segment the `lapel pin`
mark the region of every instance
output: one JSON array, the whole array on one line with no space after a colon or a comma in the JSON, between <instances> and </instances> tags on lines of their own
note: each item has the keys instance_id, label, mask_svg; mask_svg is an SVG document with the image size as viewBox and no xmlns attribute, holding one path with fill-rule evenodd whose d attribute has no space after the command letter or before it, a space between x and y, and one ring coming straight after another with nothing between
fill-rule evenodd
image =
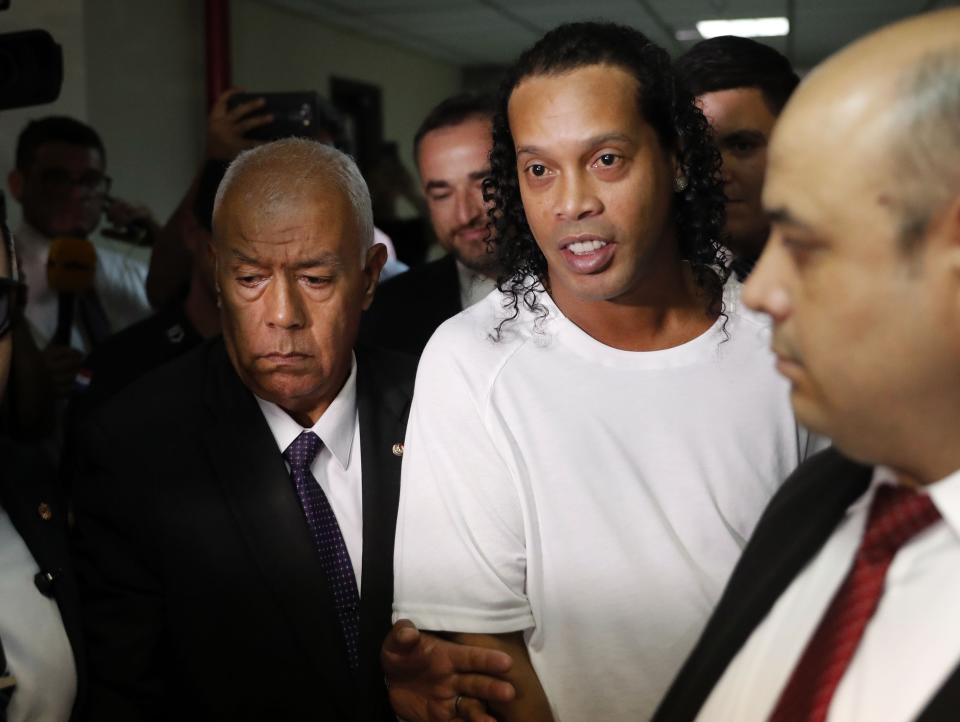
<instances>
[{"instance_id":1,"label":"lapel pin","mask_svg":"<svg viewBox=\"0 0 960 722\"><path fill-rule=\"evenodd\" d=\"M53 513L49 505L45 502L41 502L38 506L37 510L38 514L43 521L50 521L53 517Z\"/></svg>"},{"instance_id":2,"label":"lapel pin","mask_svg":"<svg viewBox=\"0 0 960 722\"><path fill-rule=\"evenodd\" d=\"M404 444L399 442L392 445L392 452L395 456L399 457L403 456L404 450Z\"/></svg>"}]
</instances>

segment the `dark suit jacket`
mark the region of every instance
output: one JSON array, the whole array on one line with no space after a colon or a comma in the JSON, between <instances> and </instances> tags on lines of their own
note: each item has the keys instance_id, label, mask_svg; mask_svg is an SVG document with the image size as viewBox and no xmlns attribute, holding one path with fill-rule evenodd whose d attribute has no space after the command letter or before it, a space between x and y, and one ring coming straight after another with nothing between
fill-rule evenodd
<instances>
[{"instance_id":1,"label":"dark suit jacket","mask_svg":"<svg viewBox=\"0 0 960 722\"><path fill-rule=\"evenodd\" d=\"M364 313L361 324L360 337L363 343L419 356L433 333L439 325L462 310L458 275L454 256L448 256L412 269L385 282L378 288L371 308Z\"/></svg>"},{"instance_id":2,"label":"dark suit jacket","mask_svg":"<svg viewBox=\"0 0 960 722\"><path fill-rule=\"evenodd\" d=\"M80 576L89 649L91 718L95 720L391 720L379 660L379 647L391 624L393 547L401 460L392 447L403 440L414 374L414 360L388 354L358 353L357 397L363 482L363 544L359 674L351 674L332 597L293 486L274 439L253 396L234 371L218 338L141 379L88 417L75 498Z\"/></svg>"},{"instance_id":3,"label":"dark suit jacket","mask_svg":"<svg viewBox=\"0 0 960 722\"><path fill-rule=\"evenodd\" d=\"M834 449L829 449L812 457L795 471L771 501L744 551L704 632L655 714L654 721L681 722L694 719L729 664L784 591L822 547L843 518L847 509L869 486L872 469L849 460ZM918 719L926 721L957 720L960 708L960 671L957 667Z\"/></svg>"},{"instance_id":4,"label":"dark suit jacket","mask_svg":"<svg viewBox=\"0 0 960 722\"><path fill-rule=\"evenodd\" d=\"M72 560L68 545L67 510L55 481L55 472L41 453L31 453L8 439L0 437L0 457L2 464L0 475L0 503L37 563L42 573L48 573L52 579L48 588L56 602L73 652L77 675L77 694L71 719L79 719L86 682L86 672L79 598Z\"/></svg>"}]
</instances>

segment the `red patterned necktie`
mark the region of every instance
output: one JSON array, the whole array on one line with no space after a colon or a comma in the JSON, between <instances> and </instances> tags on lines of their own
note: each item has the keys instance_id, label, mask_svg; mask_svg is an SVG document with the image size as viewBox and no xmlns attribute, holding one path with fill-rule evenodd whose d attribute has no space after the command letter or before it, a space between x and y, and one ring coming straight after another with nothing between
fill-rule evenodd
<instances>
[{"instance_id":1,"label":"red patterned necktie","mask_svg":"<svg viewBox=\"0 0 960 722\"><path fill-rule=\"evenodd\" d=\"M851 569L832 600L807 646L770 717L768 722L822 722L826 719L832 698L855 652L870 619L879 604L887 571L899 548L918 533L941 518L929 496L904 487L884 485L877 488L864 535Z\"/></svg>"}]
</instances>

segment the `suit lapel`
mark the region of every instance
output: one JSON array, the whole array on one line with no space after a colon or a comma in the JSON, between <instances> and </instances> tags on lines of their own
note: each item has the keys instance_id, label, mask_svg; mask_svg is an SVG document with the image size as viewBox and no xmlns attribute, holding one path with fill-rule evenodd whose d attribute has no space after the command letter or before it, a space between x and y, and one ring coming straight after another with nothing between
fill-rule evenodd
<instances>
[{"instance_id":1,"label":"suit lapel","mask_svg":"<svg viewBox=\"0 0 960 722\"><path fill-rule=\"evenodd\" d=\"M693 720L730 663L788 586L819 551L842 519L851 503L866 491L872 470L851 462L830 449L821 454L794 477L787 481L764 513L729 581L700 639L658 710L655 720Z\"/></svg>"},{"instance_id":2,"label":"suit lapel","mask_svg":"<svg viewBox=\"0 0 960 722\"><path fill-rule=\"evenodd\" d=\"M363 551L361 605L361 656L364 678L382 680L379 664L379 649L389 627L393 594L393 548L399 493L402 448L411 389L384 382L375 362L376 354L368 351L358 353L358 407L361 447L363 518Z\"/></svg>"},{"instance_id":3,"label":"suit lapel","mask_svg":"<svg viewBox=\"0 0 960 722\"><path fill-rule=\"evenodd\" d=\"M331 593L310 538L307 524L281 455L252 394L242 383L229 362L223 347L219 346L211 355L205 387L210 417L205 442L216 477L268 587L273 593L289 627L293 646L299 646L318 672L318 682L326 682L326 691L339 707L345 719L354 716L356 682L350 673L342 633L338 623Z\"/></svg>"},{"instance_id":4,"label":"suit lapel","mask_svg":"<svg viewBox=\"0 0 960 722\"><path fill-rule=\"evenodd\" d=\"M459 280L455 257L451 254L440 261L443 265L437 268L442 272L437 274L438 298L443 298L443 303L437 303L437 310L442 317L441 322L459 313L462 309Z\"/></svg>"},{"instance_id":5,"label":"suit lapel","mask_svg":"<svg viewBox=\"0 0 960 722\"><path fill-rule=\"evenodd\" d=\"M918 722L952 722L957 719L960 708L960 666L958 666L939 689L934 697L918 718Z\"/></svg>"}]
</instances>

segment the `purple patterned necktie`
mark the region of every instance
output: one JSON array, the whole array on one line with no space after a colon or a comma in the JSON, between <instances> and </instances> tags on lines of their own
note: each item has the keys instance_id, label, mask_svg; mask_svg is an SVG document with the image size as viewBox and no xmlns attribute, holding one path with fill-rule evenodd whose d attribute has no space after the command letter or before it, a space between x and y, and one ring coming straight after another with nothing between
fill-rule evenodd
<instances>
[{"instance_id":1,"label":"purple patterned necktie","mask_svg":"<svg viewBox=\"0 0 960 722\"><path fill-rule=\"evenodd\" d=\"M343 632L351 668L356 670L358 666L359 620L359 596L354 572L348 551L335 515L326 496L310 470L311 465L322 445L321 439L312 431L306 430L301 433L282 454L289 465L292 478L309 527L314 546L319 555L322 567L334 595L335 607Z\"/></svg>"}]
</instances>

